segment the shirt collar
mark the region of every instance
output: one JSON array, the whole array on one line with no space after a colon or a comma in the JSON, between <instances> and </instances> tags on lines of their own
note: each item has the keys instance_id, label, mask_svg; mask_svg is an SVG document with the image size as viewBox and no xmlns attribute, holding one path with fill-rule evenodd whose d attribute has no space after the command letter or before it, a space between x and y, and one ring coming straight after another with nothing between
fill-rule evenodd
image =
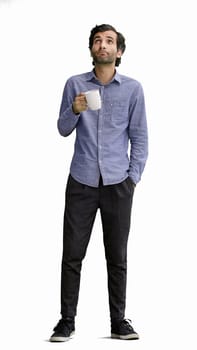
<instances>
[{"instance_id":1,"label":"shirt collar","mask_svg":"<svg viewBox=\"0 0 197 350\"><path fill-rule=\"evenodd\" d=\"M95 82L100 83L96 76L94 72L94 68L93 70L87 73L87 77L86 80L89 81L97 81ZM110 82L110 83L115 82L119 82L117 83L121 84L121 79L120 75L116 70L116 72L113 78Z\"/></svg>"}]
</instances>

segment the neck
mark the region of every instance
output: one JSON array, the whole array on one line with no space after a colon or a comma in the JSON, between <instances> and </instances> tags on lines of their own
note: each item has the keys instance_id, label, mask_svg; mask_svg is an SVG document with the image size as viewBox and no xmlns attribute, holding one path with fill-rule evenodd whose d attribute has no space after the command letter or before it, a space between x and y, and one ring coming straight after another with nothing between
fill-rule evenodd
<instances>
[{"instance_id":1,"label":"neck","mask_svg":"<svg viewBox=\"0 0 197 350\"><path fill-rule=\"evenodd\" d=\"M110 81L111 81L113 77L115 74L115 66L113 65L109 65L105 64L107 65L95 65L95 73L98 79L102 84L106 84Z\"/></svg>"}]
</instances>

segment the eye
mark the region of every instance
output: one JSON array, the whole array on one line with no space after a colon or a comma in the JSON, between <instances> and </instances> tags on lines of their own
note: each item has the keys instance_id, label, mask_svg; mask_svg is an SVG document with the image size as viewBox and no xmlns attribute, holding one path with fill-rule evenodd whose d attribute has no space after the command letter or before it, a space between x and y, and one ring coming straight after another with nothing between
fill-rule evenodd
<instances>
[{"instance_id":1,"label":"eye","mask_svg":"<svg viewBox=\"0 0 197 350\"><path fill-rule=\"evenodd\" d=\"M99 39L95 39L94 42L94 43L98 43L102 40L98 38Z\"/></svg>"}]
</instances>

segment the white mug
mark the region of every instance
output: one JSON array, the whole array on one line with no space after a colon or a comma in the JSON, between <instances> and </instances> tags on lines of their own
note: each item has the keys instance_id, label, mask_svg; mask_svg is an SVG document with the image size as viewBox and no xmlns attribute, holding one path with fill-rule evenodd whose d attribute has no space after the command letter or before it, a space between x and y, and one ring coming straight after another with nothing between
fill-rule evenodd
<instances>
[{"instance_id":1,"label":"white mug","mask_svg":"<svg viewBox=\"0 0 197 350\"><path fill-rule=\"evenodd\" d=\"M90 90L85 92L84 94L85 94L88 106L89 109L92 110L97 110L101 108L101 98L100 93L98 89L93 89L95 90Z\"/></svg>"}]
</instances>

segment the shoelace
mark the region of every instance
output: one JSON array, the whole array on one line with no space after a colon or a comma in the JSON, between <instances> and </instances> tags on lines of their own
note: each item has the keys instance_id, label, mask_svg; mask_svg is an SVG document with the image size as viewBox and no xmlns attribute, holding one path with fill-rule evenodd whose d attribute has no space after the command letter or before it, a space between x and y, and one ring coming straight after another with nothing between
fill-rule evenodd
<instances>
[{"instance_id":1,"label":"shoelace","mask_svg":"<svg viewBox=\"0 0 197 350\"><path fill-rule=\"evenodd\" d=\"M57 331L62 331L66 329L70 329L70 325L69 322L64 321L66 320L61 319L58 323L54 329L54 331L59 330Z\"/></svg>"},{"instance_id":2,"label":"shoelace","mask_svg":"<svg viewBox=\"0 0 197 350\"><path fill-rule=\"evenodd\" d=\"M126 327L131 330L133 329L131 322L132 323L130 319L124 319L123 322Z\"/></svg>"}]
</instances>

